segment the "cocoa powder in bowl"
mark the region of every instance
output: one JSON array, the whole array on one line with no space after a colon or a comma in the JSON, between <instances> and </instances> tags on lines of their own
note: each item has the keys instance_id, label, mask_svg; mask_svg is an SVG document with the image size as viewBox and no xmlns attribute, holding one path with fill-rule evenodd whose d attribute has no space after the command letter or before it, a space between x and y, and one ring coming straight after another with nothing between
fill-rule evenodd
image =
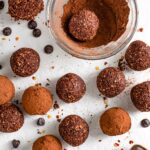
<instances>
[{"instance_id":1,"label":"cocoa powder in bowl","mask_svg":"<svg viewBox=\"0 0 150 150\"><path fill-rule=\"evenodd\" d=\"M115 41L118 40L121 35L126 31L126 27L128 23L128 21L130 10L128 4L129 3L125 0L78 0L69 0L64 6L63 15L61 19L61 21L63 29L66 33L69 39L71 39L76 42L82 47L91 48L97 47L103 45L105 45L111 42L111 41ZM99 19L100 24L99 27L97 34L92 40L84 42L80 42L74 39L69 33L68 26L70 19L74 14L78 13L78 12L83 9L87 9L92 11L96 14Z\"/></svg>"}]
</instances>

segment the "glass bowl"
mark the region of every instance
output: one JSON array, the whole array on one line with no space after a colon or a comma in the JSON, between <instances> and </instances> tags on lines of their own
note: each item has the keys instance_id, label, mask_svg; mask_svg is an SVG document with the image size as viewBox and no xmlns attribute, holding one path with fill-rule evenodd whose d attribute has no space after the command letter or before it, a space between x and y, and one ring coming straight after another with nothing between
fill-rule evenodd
<instances>
[{"instance_id":1,"label":"glass bowl","mask_svg":"<svg viewBox=\"0 0 150 150\"><path fill-rule=\"evenodd\" d=\"M137 27L138 17L138 10L136 0L127 0L128 4L129 2L130 11L128 24L126 30L120 38L116 41L111 42L106 45L98 46L100 47L91 48L87 48L79 47L77 44L77 43L70 39L70 41L68 41L69 39L65 32L64 31L61 24L61 17L63 14L63 8L64 4L66 4L68 0L48 0L47 7L47 11L46 17L47 15L47 20L49 23L49 30L57 44L65 51L74 56L79 58L86 59L95 60L107 58L116 54L120 51L125 48L126 45L128 45L132 38L135 32Z\"/></svg>"}]
</instances>

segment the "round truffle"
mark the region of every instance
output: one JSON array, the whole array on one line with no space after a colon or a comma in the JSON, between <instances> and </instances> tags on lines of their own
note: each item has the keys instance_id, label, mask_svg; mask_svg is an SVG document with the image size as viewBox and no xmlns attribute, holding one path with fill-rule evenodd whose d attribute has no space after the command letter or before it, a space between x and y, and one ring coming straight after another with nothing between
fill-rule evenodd
<instances>
[{"instance_id":1,"label":"round truffle","mask_svg":"<svg viewBox=\"0 0 150 150\"><path fill-rule=\"evenodd\" d=\"M131 127L131 119L129 115L126 111L121 108L118 108L114 107L116 108L111 108L104 112L101 117L100 120L100 126L104 134L111 136L121 135L129 131Z\"/></svg>"},{"instance_id":2,"label":"round truffle","mask_svg":"<svg viewBox=\"0 0 150 150\"><path fill-rule=\"evenodd\" d=\"M148 82L144 82L133 87L131 91L131 98L133 103L137 109L143 112L149 112L150 110L150 81L146 81Z\"/></svg>"},{"instance_id":3,"label":"round truffle","mask_svg":"<svg viewBox=\"0 0 150 150\"><path fill-rule=\"evenodd\" d=\"M150 68L150 46L146 45L147 44L141 41L135 41L131 43L126 52L125 57L126 60L129 67L134 70L138 71L142 71L147 69Z\"/></svg>"},{"instance_id":4,"label":"round truffle","mask_svg":"<svg viewBox=\"0 0 150 150\"><path fill-rule=\"evenodd\" d=\"M39 14L37 13L40 13L44 8L44 4L43 0L10 0L8 1L9 7L9 15L10 13L11 17L14 17L16 21L17 20L21 19L24 20L30 20L35 19L33 18Z\"/></svg>"},{"instance_id":5,"label":"round truffle","mask_svg":"<svg viewBox=\"0 0 150 150\"><path fill-rule=\"evenodd\" d=\"M10 80L5 76L0 75L0 105L4 104L10 101L11 101L15 94L15 89L14 85L11 80Z\"/></svg>"},{"instance_id":6,"label":"round truffle","mask_svg":"<svg viewBox=\"0 0 150 150\"><path fill-rule=\"evenodd\" d=\"M59 139L52 135L47 135L39 138L33 143L32 150L62 150L62 145Z\"/></svg>"},{"instance_id":7,"label":"round truffle","mask_svg":"<svg viewBox=\"0 0 150 150\"><path fill-rule=\"evenodd\" d=\"M77 14L73 15L71 19L70 18L69 27L69 31L72 35L75 38L81 41L87 41L91 40L96 36L99 26L99 20L95 13L94 12L89 10L84 9L80 11Z\"/></svg>"},{"instance_id":8,"label":"round truffle","mask_svg":"<svg viewBox=\"0 0 150 150\"><path fill-rule=\"evenodd\" d=\"M13 104L9 103L5 104L0 106L0 132L5 132L9 133L10 132L14 132L18 130L23 126L24 122L24 118L23 114L18 107Z\"/></svg>"},{"instance_id":9,"label":"round truffle","mask_svg":"<svg viewBox=\"0 0 150 150\"><path fill-rule=\"evenodd\" d=\"M49 92L51 91L47 91L49 90L45 88L40 86L32 86L25 90L25 91L22 97L22 103L25 110L28 114L33 115L43 115L47 113L52 106L53 102L51 93Z\"/></svg>"},{"instance_id":10,"label":"round truffle","mask_svg":"<svg viewBox=\"0 0 150 150\"><path fill-rule=\"evenodd\" d=\"M35 73L38 69L40 64L40 59L39 55L35 50L28 48L22 48L13 53L10 59L10 61L11 67L14 73L19 76L24 77L30 76Z\"/></svg>"},{"instance_id":11,"label":"round truffle","mask_svg":"<svg viewBox=\"0 0 150 150\"><path fill-rule=\"evenodd\" d=\"M73 146L73 147L78 146L84 143L88 137L89 133L89 127L85 120L84 120L80 117L76 115L72 115L68 116L60 123L59 128L59 132L63 139L69 144Z\"/></svg>"},{"instance_id":12,"label":"round truffle","mask_svg":"<svg viewBox=\"0 0 150 150\"><path fill-rule=\"evenodd\" d=\"M56 91L60 99L67 103L73 103L79 101L84 95L86 91L86 85L84 81L83 80L82 78L77 75L72 73L69 73L65 75L58 80L56 87Z\"/></svg>"},{"instance_id":13,"label":"round truffle","mask_svg":"<svg viewBox=\"0 0 150 150\"><path fill-rule=\"evenodd\" d=\"M97 86L99 91L105 96L110 98L114 97L118 95L124 90L126 86L126 82L125 75L124 76L123 72L116 68L110 67L109 67L105 69L101 72L100 73L97 78Z\"/></svg>"}]
</instances>

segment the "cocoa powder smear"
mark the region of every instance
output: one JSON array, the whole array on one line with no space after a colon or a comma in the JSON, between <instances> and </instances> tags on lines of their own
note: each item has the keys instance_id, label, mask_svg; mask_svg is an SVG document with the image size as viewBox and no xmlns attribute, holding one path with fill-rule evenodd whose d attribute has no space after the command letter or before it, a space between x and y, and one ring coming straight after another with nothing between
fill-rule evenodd
<instances>
[{"instance_id":1,"label":"cocoa powder smear","mask_svg":"<svg viewBox=\"0 0 150 150\"><path fill-rule=\"evenodd\" d=\"M68 37L75 41L76 40L72 38L69 33L68 28L68 24L71 17L78 12L83 9L87 9L95 12L95 13L99 19L100 23L100 25L97 34L94 39L90 40L92 41L82 42L76 41L82 47L92 48L108 44L109 42L118 40L121 35L125 32L128 22L130 10L128 4L129 3L125 0L69 0L64 6L64 10L62 18L61 17L62 26Z\"/></svg>"}]
</instances>

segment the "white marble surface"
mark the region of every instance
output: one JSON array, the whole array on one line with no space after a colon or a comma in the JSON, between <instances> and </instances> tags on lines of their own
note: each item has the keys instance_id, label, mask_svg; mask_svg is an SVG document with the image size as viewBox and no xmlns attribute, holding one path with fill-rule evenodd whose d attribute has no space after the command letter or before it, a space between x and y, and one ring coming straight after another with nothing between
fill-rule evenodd
<instances>
[{"instance_id":1,"label":"white marble surface","mask_svg":"<svg viewBox=\"0 0 150 150\"><path fill-rule=\"evenodd\" d=\"M140 123L141 119L148 118L150 119L150 113L142 113L136 110L131 101L129 95L130 90L132 86L143 81L150 80L150 69L143 72L136 72L129 70L125 72L127 79L132 80L133 84L126 88L125 92L113 99L109 100L109 107L117 106L122 107L127 110L130 114L132 119L132 126L130 133L120 136L114 137L110 137L103 134L99 128L98 120L101 113L105 111L105 105L103 101L102 97L99 96L99 93L96 87L96 77L100 71L107 66L104 66L104 62L108 62L108 66L117 66L117 61L124 52L124 50L115 56L105 60L90 61L78 59L73 57L66 53L57 46L52 39L48 32L47 28L42 24L45 20L45 12L43 11L36 19L38 22L38 26L42 31L42 37L35 39L37 38L32 37L32 31L27 28L27 22L23 21L20 21L20 25L12 20L7 13L7 6L4 11L0 11L0 62L3 66L3 70L0 70L0 74L9 76L13 81L15 85L16 89L16 95L14 99L19 99L21 102L21 97L24 90L28 87L37 83L41 83L44 87L47 82L46 78L50 79L50 89L54 95L54 100L57 100L61 108L57 110L52 110L47 113L52 116L49 120L45 114L44 118L46 119L46 125L43 127L38 127L36 124L36 120L40 116L30 116L24 113L25 115L25 124L18 132L6 134L7 133L0 133L0 150L12 150L11 140L18 139L22 142L18 150L31 150L32 144L35 139L43 135L48 134L53 134L59 137L63 143L63 147L69 150L121 150L122 147L125 150L129 150L131 146L128 141L132 140L136 143L144 145L150 149L150 128L145 129L141 128ZM70 114L77 114L81 116L86 119L89 124L90 128L90 132L89 137L85 143L79 147L73 148L68 145L63 141L59 135L58 130L58 126L59 124L56 120L56 115L63 109L63 114L62 118ZM41 57L41 63L40 68L37 73L35 73L36 80L32 80L32 77L24 78L19 77L13 78L14 74L11 70L9 63L9 59L12 53L22 47L30 47L38 51ZM74 104L66 104L60 100L57 96L55 92L55 87L57 79L63 75L69 72L73 72L79 74L85 81L87 85L87 90L86 94L82 100ZM144 41L150 44L150 0L137 0L139 8L139 23L138 28L143 27L144 29L143 33L137 32L136 33L133 40L139 39ZM10 26L13 32L11 36L6 38L6 40L2 40L3 36L1 33L1 31L5 26ZM43 47L48 44L52 44L54 47L54 53L50 55L45 54L43 51ZM112 145L119 140L121 140L120 147L116 148ZM41 131L45 130L45 133L40 135L37 134L37 128ZM94 67L99 66L100 70L98 71ZM16 36L19 36L19 41L15 40ZM55 68L51 69L53 65ZM92 113L93 117L90 117ZM100 139L103 142L99 142Z\"/></svg>"}]
</instances>

